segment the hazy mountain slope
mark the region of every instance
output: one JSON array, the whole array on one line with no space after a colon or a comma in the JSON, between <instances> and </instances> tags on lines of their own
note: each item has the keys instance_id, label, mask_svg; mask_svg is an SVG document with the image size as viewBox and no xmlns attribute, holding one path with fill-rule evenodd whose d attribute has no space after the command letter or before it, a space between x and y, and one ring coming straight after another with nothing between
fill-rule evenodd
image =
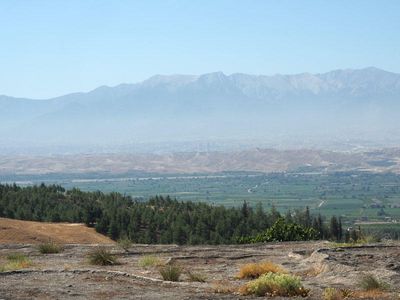
<instances>
[{"instance_id":1,"label":"hazy mountain slope","mask_svg":"<svg viewBox=\"0 0 400 300\"><path fill-rule=\"evenodd\" d=\"M357 70L338 70L322 74L309 74L262 76L239 74L226 75L219 72L199 76L183 75L162 76L158 75L138 84L124 84L114 87L100 87L88 93L77 93L46 100L17 99L4 96L0 96L0 140L4 143L32 143L39 144L70 143L74 144L87 143L120 143L124 141L154 141L188 139L227 138L263 138L273 134L284 135L289 133L301 135L343 135L347 137L364 135L372 139L379 135L391 134L400 130L397 121L400 116L400 75L373 68Z\"/></svg>"}]
</instances>

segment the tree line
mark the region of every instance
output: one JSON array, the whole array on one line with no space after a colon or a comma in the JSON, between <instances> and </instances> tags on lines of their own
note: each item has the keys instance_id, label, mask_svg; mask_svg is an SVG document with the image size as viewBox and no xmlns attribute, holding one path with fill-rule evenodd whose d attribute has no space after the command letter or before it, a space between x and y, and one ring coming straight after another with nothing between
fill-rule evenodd
<instances>
[{"instance_id":1,"label":"tree line","mask_svg":"<svg viewBox=\"0 0 400 300\"><path fill-rule=\"evenodd\" d=\"M298 240L321 239L343 240L348 232L344 236L340 218L333 217L329 220L325 220L321 215L312 216L308 208L301 211L288 211L284 216L273 207L268 211L264 210L260 202L253 208L245 202L239 207L232 207L216 206L200 202L186 202L173 199L168 196L155 196L146 201L138 201L128 196L118 193L84 192L78 189L65 190L61 185L41 185L26 187L15 185L0 185L0 217L4 217L23 220L58 222L80 222L94 227L97 231L114 239L128 238L137 243L216 244L228 244L244 242L259 242L277 240Z\"/></svg>"}]
</instances>

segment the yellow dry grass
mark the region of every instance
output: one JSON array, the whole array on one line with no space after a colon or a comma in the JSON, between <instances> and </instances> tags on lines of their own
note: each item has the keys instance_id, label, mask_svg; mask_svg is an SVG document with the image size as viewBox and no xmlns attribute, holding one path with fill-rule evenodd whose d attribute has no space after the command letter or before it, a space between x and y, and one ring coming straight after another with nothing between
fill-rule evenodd
<instances>
[{"instance_id":1,"label":"yellow dry grass","mask_svg":"<svg viewBox=\"0 0 400 300\"><path fill-rule=\"evenodd\" d=\"M262 275L270 272L273 273L287 273L287 271L282 267L278 265L268 261L264 261L266 262L255 263L251 263L243 265L240 269L238 275L237 273L237 278L241 279L250 278L252 279L257 278Z\"/></svg>"}]
</instances>

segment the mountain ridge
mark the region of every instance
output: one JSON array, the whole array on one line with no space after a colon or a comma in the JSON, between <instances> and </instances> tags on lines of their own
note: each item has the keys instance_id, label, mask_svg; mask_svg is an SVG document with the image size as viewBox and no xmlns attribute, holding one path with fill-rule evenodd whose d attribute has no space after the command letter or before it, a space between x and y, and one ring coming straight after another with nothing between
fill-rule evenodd
<instances>
[{"instance_id":1,"label":"mountain ridge","mask_svg":"<svg viewBox=\"0 0 400 300\"><path fill-rule=\"evenodd\" d=\"M346 69L314 74L304 73L289 75L251 75L240 73L227 75L222 72L217 72L198 75L155 75L139 83L127 84L120 84L114 87L102 86L85 93L73 93L49 99L39 100L0 96L0 144L22 142L26 144L58 144L66 140L76 143L92 143L105 142L116 143L124 141L159 141L166 138L170 139L247 138L257 138L262 139L271 134L284 135L291 133L307 136L311 134L328 135L338 134L346 137L364 134L372 140L380 131L383 135L399 129L396 122L400 111L400 74L390 72L372 67L361 69Z\"/></svg>"}]
</instances>

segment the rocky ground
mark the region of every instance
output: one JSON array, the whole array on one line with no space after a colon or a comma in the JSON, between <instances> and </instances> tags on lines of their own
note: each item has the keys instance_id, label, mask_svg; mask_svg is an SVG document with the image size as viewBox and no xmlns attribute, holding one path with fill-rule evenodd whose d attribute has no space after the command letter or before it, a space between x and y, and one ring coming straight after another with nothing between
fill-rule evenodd
<instances>
[{"instance_id":1,"label":"rocky ground","mask_svg":"<svg viewBox=\"0 0 400 300\"><path fill-rule=\"evenodd\" d=\"M97 245L66 245L62 253L41 255L35 245L0 244L0 265L3 263L7 254L19 252L24 253L32 260L33 265L26 269L0 273L0 299L154 299L252 299L253 297L239 295L235 290L247 281L235 279L241 265L249 262L270 261L281 265L291 273L300 276L305 286L311 290L308 299L322 299L323 289L327 287L347 288L354 290L360 289L356 284L364 273L371 273L391 284L390 292L375 299L400 299L400 243L390 243L353 247L335 248L327 242L308 242L304 243L287 243L223 246L134 245L126 252L113 245L106 245L118 258L119 264L112 266L93 266L88 263L87 253ZM207 277L206 283L190 282L185 271L178 282L167 282L162 280L157 267L142 267L137 263L144 255L154 255L169 264L178 264L185 270L200 273Z\"/></svg>"}]
</instances>

